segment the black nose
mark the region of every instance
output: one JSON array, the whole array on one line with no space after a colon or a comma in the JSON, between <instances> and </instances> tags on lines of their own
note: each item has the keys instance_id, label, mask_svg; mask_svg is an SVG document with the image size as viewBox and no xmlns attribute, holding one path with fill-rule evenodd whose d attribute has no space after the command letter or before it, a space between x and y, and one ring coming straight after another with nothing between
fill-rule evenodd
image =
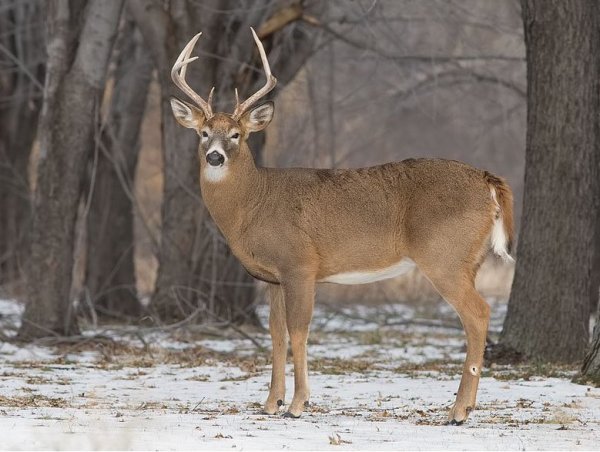
<instances>
[{"instance_id":1,"label":"black nose","mask_svg":"<svg viewBox=\"0 0 600 452\"><path fill-rule=\"evenodd\" d=\"M223 164L225 160L224 156L220 153L216 151L213 151L206 155L206 159L208 163L212 166L219 166Z\"/></svg>"}]
</instances>

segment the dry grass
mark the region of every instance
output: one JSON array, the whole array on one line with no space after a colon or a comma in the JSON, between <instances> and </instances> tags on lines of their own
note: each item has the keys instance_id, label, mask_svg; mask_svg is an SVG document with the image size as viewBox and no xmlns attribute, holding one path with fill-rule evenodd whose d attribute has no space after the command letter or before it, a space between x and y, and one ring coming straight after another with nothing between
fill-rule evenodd
<instances>
[{"instance_id":1,"label":"dry grass","mask_svg":"<svg viewBox=\"0 0 600 452\"><path fill-rule=\"evenodd\" d=\"M37 394L33 394L26 396L20 396L8 397L0 395L0 406L5 407L27 408L34 407L43 407L64 408L69 406L68 401L62 398L57 398L49 397Z\"/></svg>"}]
</instances>

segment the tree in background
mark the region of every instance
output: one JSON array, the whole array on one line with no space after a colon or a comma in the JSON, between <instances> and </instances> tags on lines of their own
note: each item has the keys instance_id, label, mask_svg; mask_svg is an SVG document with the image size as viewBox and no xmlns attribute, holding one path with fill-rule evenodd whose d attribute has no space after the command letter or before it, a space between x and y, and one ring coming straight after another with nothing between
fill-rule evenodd
<instances>
[{"instance_id":1,"label":"tree in background","mask_svg":"<svg viewBox=\"0 0 600 452\"><path fill-rule=\"evenodd\" d=\"M600 213L596 220L595 236L594 241L594 254L592 266L592 280L590 296L590 310L593 315L600 307ZM600 163L600 158L598 158L598 159ZM599 153L600 149L598 149Z\"/></svg>"},{"instance_id":2,"label":"tree in background","mask_svg":"<svg viewBox=\"0 0 600 452\"><path fill-rule=\"evenodd\" d=\"M600 319L600 307L599 305L596 315L596 322L593 333L592 342L584 359L581 371L583 381L590 381L600 386L600 322L597 320Z\"/></svg>"},{"instance_id":3,"label":"tree in background","mask_svg":"<svg viewBox=\"0 0 600 452\"><path fill-rule=\"evenodd\" d=\"M95 140L101 98L104 88L106 74L121 12L123 2L95 0L83 1L56 1L48 2L47 50L48 54L43 110L39 128L40 152L34 200L30 254L27 272L27 302L19 334L24 339L53 335L69 335L77 332L78 328L70 295L72 279L75 227L82 186L89 154L97 144Z\"/></svg>"},{"instance_id":4,"label":"tree in background","mask_svg":"<svg viewBox=\"0 0 600 452\"><path fill-rule=\"evenodd\" d=\"M591 345L584 359L581 371L582 376L582 380L590 380L597 385L600 385L600 302L599 298L600 282L600 214L598 214L596 226L595 247L595 252L593 268L592 283L590 299L590 306L592 310L596 315L596 321L593 332ZM600 153L600 148L597 148L597 153ZM600 198L596 200L600 204ZM600 154L598 160L600 164ZM600 205L596 207L600 210Z\"/></svg>"},{"instance_id":5,"label":"tree in background","mask_svg":"<svg viewBox=\"0 0 600 452\"><path fill-rule=\"evenodd\" d=\"M130 17L124 23L116 43L117 53L116 69L107 119L102 126L101 139L90 158L91 166L89 177L89 208L87 214L87 237L84 291L81 297L89 297L93 307L101 316L120 319L124 316L134 318L141 314L142 309L137 293L134 260L134 219L135 201L133 191L134 180L140 145L139 139L142 120L144 115L148 90L153 68L148 49Z\"/></svg>"},{"instance_id":6,"label":"tree in background","mask_svg":"<svg viewBox=\"0 0 600 452\"><path fill-rule=\"evenodd\" d=\"M518 248L516 272L498 352L510 352L547 362L574 362L582 358L588 345L590 308L591 276L599 192L598 151L598 118L600 114L598 84L600 64L600 8L596 0L584 0L576 2L522 0L522 7L528 70L528 106L524 208Z\"/></svg>"},{"instance_id":7,"label":"tree in background","mask_svg":"<svg viewBox=\"0 0 600 452\"><path fill-rule=\"evenodd\" d=\"M15 1L1 0L0 5L0 55L10 69L0 72L0 285L18 284L22 277L22 272L27 249L31 205L28 166L41 104L45 63L43 29L44 21L44 3L37 1Z\"/></svg>"}]
</instances>

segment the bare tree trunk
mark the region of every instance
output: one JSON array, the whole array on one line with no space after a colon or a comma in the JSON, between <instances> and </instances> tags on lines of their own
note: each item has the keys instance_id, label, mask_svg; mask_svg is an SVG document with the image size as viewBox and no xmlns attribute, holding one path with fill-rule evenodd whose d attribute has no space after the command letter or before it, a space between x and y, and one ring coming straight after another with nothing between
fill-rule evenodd
<instances>
[{"instance_id":1,"label":"bare tree trunk","mask_svg":"<svg viewBox=\"0 0 600 452\"><path fill-rule=\"evenodd\" d=\"M600 67L600 9L597 0L584 0L575 2L522 0L523 16L527 52L528 90L527 137L524 207L515 278L501 340L503 348L530 358L553 362L573 362L582 359L588 344L589 334L590 296L594 230L596 225L598 188L598 164L597 160L599 99L598 94L598 75Z\"/></svg>"},{"instance_id":2,"label":"bare tree trunk","mask_svg":"<svg viewBox=\"0 0 600 452\"><path fill-rule=\"evenodd\" d=\"M150 304L158 318L165 320L181 318L186 316L194 309L192 305L196 297L194 289L192 251L195 246L197 223L200 217L199 186L196 173L198 165L196 153L197 139L194 135L181 136L170 112L169 97L175 93L170 80L170 67L175 59L179 45L191 31L187 27L185 11L179 11L180 23L176 23L175 7L187 9L187 2L175 2L166 10L160 0L135 0L129 2L128 6L139 27L150 50L156 68L161 89L161 113L164 180L164 191L162 209L162 225L161 244L158 257L159 265L155 291Z\"/></svg>"},{"instance_id":3,"label":"bare tree trunk","mask_svg":"<svg viewBox=\"0 0 600 452\"><path fill-rule=\"evenodd\" d=\"M592 336L591 344L584 359L581 371L584 381L590 381L600 387L600 213L596 219L594 250L594 256L592 268L592 282L590 296L590 311L595 314L595 324ZM597 164L600 169L600 148L597 146ZM597 204L596 209L600 209L600 199L597 199ZM600 131L597 140L600 142ZM600 118L600 109L597 116Z\"/></svg>"},{"instance_id":4,"label":"bare tree trunk","mask_svg":"<svg viewBox=\"0 0 600 452\"><path fill-rule=\"evenodd\" d=\"M596 313L596 322L593 333L592 341L583 362L581 373L585 381L590 381L597 385L600 385L600 320L600 306L599 304Z\"/></svg>"},{"instance_id":5,"label":"bare tree trunk","mask_svg":"<svg viewBox=\"0 0 600 452\"><path fill-rule=\"evenodd\" d=\"M141 305L137 297L134 258L134 215L133 192L135 172L140 147L139 135L146 104L147 92L153 68L149 53L132 21L128 20L118 41L121 45L117 65L112 100L100 149L92 158L91 185L91 201L87 221L87 253L85 282L86 296L90 296L97 311L101 315L119 318L137 316L141 313Z\"/></svg>"},{"instance_id":6,"label":"bare tree trunk","mask_svg":"<svg viewBox=\"0 0 600 452\"><path fill-rule=\"evenodd\" d=\"M0 23L4 27L0 40L0 55L4 61L10 61L10 70L3 70L0 74L0 267L0 285L17 283L21 280L23 261L28 242L28 235L31 204L28 176L29 159L35 136L34 131L36 127L41 104L44 69L44 56L43 52L44 40L40 25L43 20L44 5L40 2L21 2L17 3L2 1L0 5Z\"/></svg>"},{"instance_id":7,"label":"bare tree trunk","mask_svg":"<svg viewBox=\"0 0 600 452\"><path fill-rule=\"evenodd\" d=\"M584 381L590 381L595 384L600 386L600 306L599 295L600 273L600 215L596 222L595 251L594 262L592 276L593 283L591 288L590 303L590 308L596 316L594 329L591 344L584 359L581 371Z\"/></svg>"},{"instance_id":8,"label":"bare tree trunk","mask_svg":"<svg viewBox=\"0 0 600 452\"><path fill-rule=\"evenodd\" d=\"M152 52L161 84L164 167L165 180L162 213L162 237L156 286L150 306L161 320L177 320L201 312L205 306L208 311L197 317L204 320L222 319L239 323L256 321L253 304L255 300L255 286L253 280L244 270L225 245L203 206L200 196L198 177L197 136L178 128L172 115L169 100L172 95L181 96L175 89L170 77L170 69L178 54L191 37L199 31L204 32L199 47L210 54L219 55L218 59L203 58L202 64L189 71L188 79L192 85L207 91L216 86L215 98L218 110L230 105L236 85L242 94L251 91L260 78L262 72L251 70L259 63L248 27L263 24L268 25L262 36L270 50L278 49L278 58L272 69L277 75L280 87L290 81L312 52L313 42L309 35L292 28L282 31L290 22L289 17L276 14L286 7L286 2L258 1L241 10L238 2L222 1L205 2L200 9L196 3L183 1L171 2L167 10L159 0L131 0L128 5ZM229 9L237 11L224 16L220 11ZM254 148L259 162L261 150ZM272 17L284 19L268 21Z\"/></svg>"},{"instance_id":9,"label":"bare tree trunk","mask_svg":"<svg viewBox=\"0 0 600 452\"><path fill-rule=\"evenodd\" d=\"M23 340L57 334L68 335L78 332L78 328L70 295L73 267L73 253L76 217L88 156L94 146L94 135L106 73L122 7L122 1L89 0L88 2L55 0L48 3L48 57L43 110L39 131L40 139L40 156L34 200L30 261L27 269L28 295L19 335Z\"/></svg>"},{"instance_id":10,"label":"bare tree trunk","mask_svg":"<svg viewBox=\"0 0 600 452\"><path fill-rule=\"evenodd\" d=\"M594 256L592 266L592 280L590 296L590 311L592 314L596 314L597 310L600 309L600 214L596 221L594 244ZM600 162L600 157L597 158ZM600 152L599 148L598 152Z\"/></svg>"}]
</instances>

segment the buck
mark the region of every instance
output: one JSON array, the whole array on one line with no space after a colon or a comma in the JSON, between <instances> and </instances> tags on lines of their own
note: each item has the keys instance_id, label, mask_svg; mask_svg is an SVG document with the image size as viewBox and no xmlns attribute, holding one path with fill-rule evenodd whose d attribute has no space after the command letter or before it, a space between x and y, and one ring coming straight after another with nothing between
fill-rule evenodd
<instances>
[{"instance_id":1,"label":"buck","mask_svg":"<svg viewBox=\"0 0 600 452\"><path fill-rule=\"evenodd\" d=\"M184 127L194 129L200 136L200 188L205 205L235 255L252 276L267 283L270 302L269 324L273 350L271 386L264 408L266 414L276 414L285 401L285 369L289 337L293 358L295 388L293 398L284 416L299 417L309 400L307 347L316 283L361 284L395 277L417 266L458 314L466 332L467 352L458 393L449 414L450 424L461 424L475 405L489 319L489 306L475 289L474 280L482 260L490 252L508 261L513 232L512 191L504 180L489 173L459 162L440 159L413 159L360 169L319 169L297 168L284 169L257 167L246 143L250 133L264 130L274 115L273 101L254 105L276 86L261 40L252 29L267 80L261 89L240 104L237 89L234 113L213 112L211 104L213 89L206 101L187 84L185 77L187 65L199 57L189 57L201 33L186 45L172 68L172 80L196 105L172 97L171 104L175 119Z\"/></svg>"}]
</instances>

